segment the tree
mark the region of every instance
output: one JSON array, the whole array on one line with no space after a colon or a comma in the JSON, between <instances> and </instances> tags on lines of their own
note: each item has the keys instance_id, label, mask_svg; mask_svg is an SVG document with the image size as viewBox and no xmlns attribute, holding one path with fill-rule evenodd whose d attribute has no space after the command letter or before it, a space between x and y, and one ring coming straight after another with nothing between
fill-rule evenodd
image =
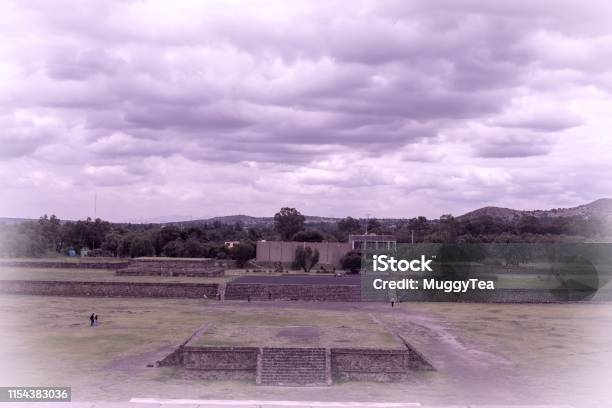
<instances>
[{"instance_id":1,"label":"tree","mask_svg":"<svg viewBox=\"0 0 612 408\"><path fill-rule=\"evenodd\" d=\"M368 220L367 225L367 232L369 233L380 234L382 231L382 225L379 220L375 218L372 218Z\"/></svg>"},{"instance_id":2,"label":"tree","mask_svg":"<svg viewBox=\"0 0 612 408\"><path fill-rule=\"evenodd\" d=\"M254 244L250 242L242 242L230 248L230 255L231 259L236 260L237 267L243 268L247 262L252 259L256 257L256 248Z\"/></svg>"},{"instance_id":3,"label":"tree","mask_svg":"<svg viewBox=\"0 0 612 408\"><path fill-rule=\"evenodd\" d=\"M121 235L115 232L113 232L106 235L101 245L101 248L106 251L112 252L114 256L118 256L119 249L121 242Z\"/></svg>"},{"instance_id":4,"label":"tree","mask_svg":"<svg viewBox=\"0 0 612 408\"><path fill-rule=\"evenodd\" d=\"M184 245L183 252L182 256L192 258L197 258L204 257L208 254L206 248L200 241L193 237L187 240Z\"/></svg>"},{"instance_id":5,"label":"tree","mask_svg":"<svg viewBox=\"0 0 612 408\"><path fill-rule=\"evenodd\" d=\"M131 241L129 248L129 254L132 258L136 257L140 257L151 256L155 255L155 249L152 241L147 237L143 236L139 234Z\"/></svg>"},{"instance_id":6,"label":"tree","mask_svg":"<svg viewBox=\"0 0 612 408\"><path fill-rule=\"evenodd\" d=\"M351 271L352 272L361 270L361 256L358 252L354 251L348 251L341 259L341 265L343 269Z\"/></svg>"},{"instance_id":7,"label":"tree","mask_svg":"<svg viewBox=\"0 0 612 408\"><path fill-rule=\"evenodd\" d=\"M181 234L181 230L177 226L171 225L162 226L159 230L155 235L155 248L157 254L162 254L163 250L167 244L180 238Z\"/></svg>"},{"instance_id":8,"label":"tree","mask_svg":"<svg viewBox=\"0 0 612 408\"><path fill-rule=\"evenodd\" d=\"M296 233L304 229L305 217L297 210L295 208L283 207L274 217L274 225L275 229L281 236L283 240L288 240Z\"/></svg>"},{"instance_id":9,"label":"tree","mask_svg":"<svg viewBox=\"0 0 612 408\"><path fill-rule=\"evenodd\" d=\"M535 233L533 234L541 233L542 228L540 222L538 218L534 216L529 215L522 217L519 223L519 231L522 233Z\"/></svg>"},{"instance_id":10,"label":"tree","mask_svg":"<svg viewBox=\"0 0 612 408\"><path fill-rule=\"evenodd\" d=\"M324 239L323 235L319 231L313 230L307 230L301 231L293 235L292 241L303 242L322 242Z\"/></svg>"},{"instance_id":11,"label":"tree","mask_svg":"<svg viewBox=\"0 0 612 408\"><path fill-rule=\"evenodd\" d=\"M39 218L38 224L42 238L46 241L50 249L57 252L61 252L63 243L61 237L60 230L61 228L60 221L54 214L49 217L45 214L44 216Z\"/></svg>"},{"instance_id":12,"label":"tree","mask_svg":"<svg viewBox=\"0 0 612 408\"><path fill-rule=\"evenodd\" d=\"M337 222L337 229L345 234L359 234L362 230L361 224L359 220L349 216L343 219L342 219Z\"/></svg>"},{"instance_id":13,"label":"tree","mask_svg":"<svg viewBox=\"0 0 612 408\"><path fill-rule=\"evenodd\" d=\"M457 223L454 217L450 214L445 214L440 217L440 227L441 227L440 231L441 239L443 243L457 243Z\"/></svg>"},{"instance_id":14,"label":"tree","mask_svg":"<svg viewBox=\"0 0 612 408\"><path fill-rule=\"evenodd\" d=\"M165 244L161 252L162 255L168 257L179 257L183 256L184 250L184 242L180 239L176 239Z\"/></svg>"},{"instance_id":15,"label":"tree","mask_svg":"<svg viewBox=\"0 0 612 408\"><path fill-rule=\"evenodd\" d=\"M295 257L294 261L293 266L297 268L302 268L305 272L309 272L313 266L317 264L319 260L319 253L318 249L313 249L310 247L306 247L300 246L296 248Z\"/></svg>"}]
</instances>

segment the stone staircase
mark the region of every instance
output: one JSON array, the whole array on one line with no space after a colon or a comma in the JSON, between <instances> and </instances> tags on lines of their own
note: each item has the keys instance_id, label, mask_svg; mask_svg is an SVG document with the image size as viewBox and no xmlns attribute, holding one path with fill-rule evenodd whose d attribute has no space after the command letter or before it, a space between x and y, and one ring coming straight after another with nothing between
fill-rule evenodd
<instances>
[{"instance_id":1,"label":"stone staircase","mask_svg":"<svg viewBox=\"0 0 612 408\"><path fill-rule=\"evenodd\" d=\"M259 354L257 372L257 384L262 385L307 386L312 386L331 385L331 360L329 351L324 348L261 348Z\"/></svg>"}]
</instances>

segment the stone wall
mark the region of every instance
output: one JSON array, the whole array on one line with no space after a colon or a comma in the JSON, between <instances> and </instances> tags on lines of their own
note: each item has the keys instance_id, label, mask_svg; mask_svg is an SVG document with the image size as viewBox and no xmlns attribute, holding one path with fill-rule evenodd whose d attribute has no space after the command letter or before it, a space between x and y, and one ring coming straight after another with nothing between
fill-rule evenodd
<instances>
[{"instance_id":1,"label":"stone wall","mask_svg":"<svg viewBox=\"0 0 612 408\"><path fill-rule=\"evenodd\" d=\"M193 378L235 380L244 380L255 381L256 377L259 348L253 347L196 347L191 346L182 348L181 365L188 370L187 377Z\"/></svg>"},{"instance_id":2,"label":"stone wall","mask_svg":"<svg viewBox=\"0 0 612 408\"><path fill-rule=\"evenodd\" d=\"M260 354L257 376L257 384L264 385L303 386L331 385L332 380L328 362L329 356L325 348L262 348Z\"/></svg>"},{"instance_id":3,"label":"stone wall","mask_svg":"<svg viewBox=\"0 0 612 408\"><path fill-rule=\"evenodd\" d=\"M277 241L257 241L256 262L275 262L290 263L294 260L296 248L302 246L308 246L319 251L319 263L324 264L332 265L336 267L340 267L340 260L350 249L349 243L329 242L309 242Z\"/></svg>"},{"instance_id":4,"label":"stone wall","mask_svg":"<svg viewBox=\"0 0 612 408\"><path fill-rule=\"evenodd\" d=\"M17 260L0 260L0 267L13 267L36 268L47 268L70 269L108 269L112 270L124 268L128 266L128 261L122 262L107 262L103 261L99 262L91 261L83 262L51 261L47 261L29 260L25 261Z\"/></svg>"},{"instance_id":5,"label":"stone wall","mask_svg":"<svg viewBox=\"0 0 612 408\"><path fill-rule=\"evenodd\" d=\"M216 277L224 275L224 269L215 259L195 259L173 258L136 258L129 261L127 268L122 268L116 271L116 274L122 276L179 276L202 277Z\"/></svg>"},{"instance_id":6,"label":"stone wall","mask_svg":"<svg viewBox=\"0 0 612 408\"><path fill-rule=\"evenodd\" d=\"M601 291L596 292L588 291L581 292L577 291L570 292L563 290L529 289L518 289L502 288L504 289L486 290L471 290L464 293L449 293L439 290L434 291L414 290L392 291L379 291L375 295L371 289L362 297L364 301L388 301L393 298L403 302L463 302L486 303L554 303L572 301L608 301L612 300L612 292L608 291Z\"/></svg>"},{"instance_id":7,"label":"stone wall","mask_svg":"<svg viewBox=\"0 0 612 408\"><path fill-rule=\"evenodd\" d=\"M392 381L402 381L410 378L410 373L416 370L429 370L433 369L420 355L412 353L411 348L405 349L313 348L268 348L246 347L202 347L186 346L180 348L159 363L158 366L173 365L182 366L186 371L182 374L188 378L248 380L263 385L329 385L334 381L358 380L383 382Z\"/></svg>"},{"instance_id":8,"label":"stone wall","mask_svg":"<svg viewBox=\"0 0 612 408\"><path fill-rule=\"evenodd\" d=\"M333 301L356 302L361 301L361 294L359 286L351 285L331 285L287 284L236 284L231 282L227 284L224 295L226 300L246 300L250 297L253 300L291 300L314 301Z\"/></svg>"},{"instance_id":9,"label":"stone wall","mask_svg":"<svg viewBox=\"0 0 612 408\"><path fill-rule=\"evenodd\" d=\"M409 348L405 349L369 349L347 348L331 348L331 361L332 373L334 380L338 381L349 380L359 380L385 382L390 381L400 381L410 378L410 372L416 370L431 370L434 368L423 359L420 355Z\"/></svg>"},{"instance_id":10,"label":"stone wall","mask_svg":"<svg viewBox=\"0 0 612 408\"><path fill-rule=\"evenodd\" d=\"M119 297L186 298L206 298L215 299L218 291L218 284L198 283L160 283L138 282L101 282L79 281L37 281L15 280L0 281L0 293L36 295L63 296Z\"/></svg>"}]
</instances>

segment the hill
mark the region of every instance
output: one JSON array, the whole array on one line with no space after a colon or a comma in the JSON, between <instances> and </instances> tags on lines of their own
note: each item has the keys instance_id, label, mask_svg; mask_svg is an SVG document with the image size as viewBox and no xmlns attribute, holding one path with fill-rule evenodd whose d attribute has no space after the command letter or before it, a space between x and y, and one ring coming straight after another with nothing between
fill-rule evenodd
<instances>
[{"instance_id":1,"label":"hill","mask_svg":"<svg viewBox=\"0 0 612 408\"><path fill-rule=\"evenodd\" d=\"M592 202L588 204L567 208L558 208L547 210L517 210L500 207L484 207L467 213L456 218L460 221L477 219L481 217L486 216L512 223L517 221L526 216L533 216L537 218L545 218L576 217L586 219L594 217L603 217L608 219L612 219L612 199L608 198L604 198Z\"/></svg>"}]
</instances>

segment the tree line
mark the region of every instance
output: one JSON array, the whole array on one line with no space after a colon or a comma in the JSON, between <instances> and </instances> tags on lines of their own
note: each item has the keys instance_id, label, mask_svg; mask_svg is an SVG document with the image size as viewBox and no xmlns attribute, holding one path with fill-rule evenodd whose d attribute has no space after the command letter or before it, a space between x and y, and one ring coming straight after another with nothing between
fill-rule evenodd
<instances>
[{"instance_id":1,"label":"tree line","mask_svg":"<svg viewBox=\"0 0 612 408\"><path fill-rule=\"evenodd\" d=\"M54 215L45 215L36 220L10 225L0 225L0 257L38 257L56 254L67 254L71 249L77 253L86 248L91 256L131 257L146 256L191 257L210 257L220 259L234 259L241 263L255 256L256 240L290 240L302 242L345 242L350 234L374 233L394 235L399 243L498 243L579 242L603 235L611 229L608 223L595 217L588 219L572 217L542 219L532 216L526 216L516 221L508 221L487 216L467 220L457 219L450 215L445 215L435 220L419 217L397 220L361 219L346 217L334 223L307 224L304 216L295 208L284 207L274 215L273 225L246 227L239 222L232 224L224 224L218 221L196 225L192 224L137 224L111 223L98 218L75 221L61 221ZM240 242L230 247L224 244L228 241Z\"/></svg>"}]
</instances>

